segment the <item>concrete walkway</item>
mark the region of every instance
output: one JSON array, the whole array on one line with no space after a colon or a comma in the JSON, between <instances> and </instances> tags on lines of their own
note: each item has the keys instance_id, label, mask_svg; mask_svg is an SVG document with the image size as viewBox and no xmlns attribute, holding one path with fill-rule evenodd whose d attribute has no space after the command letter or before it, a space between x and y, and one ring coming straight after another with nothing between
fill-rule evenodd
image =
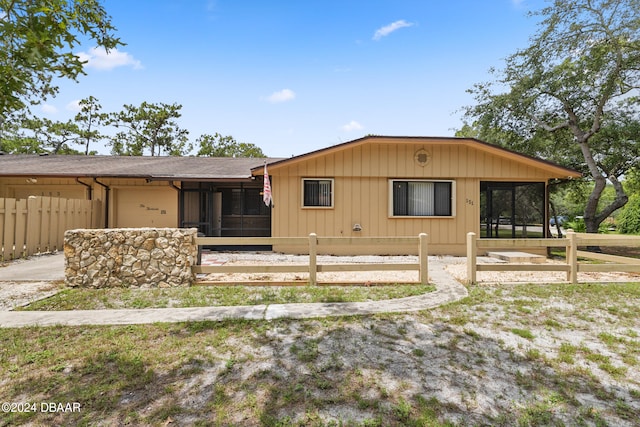
<instances>
[{"instance_id":1,"label":"concrete walkway","mask_svg":"<svg viewBox=\"0 0 640 427\"><path fill-rule=\"evenodd\" d=\"M365 302L341 303L311 303L244 306L210 307L137 309L57 311L26 311L22 312L8 311L0 312L0 326L5 328L33 326L74 325L112 325L145 324L163 322L208 321L218 321L229 319L269 320L281 318L299 319L338 316L365 315L369 314L410 312L429 309L459 300L468 295L466 288L445 271L445 265L430 260L429 265L430 282L436 286L436 291L423 295L390 300ZM7 280L9 273L2 271L11 267L0 268L0 281ZM23 264L22 280L31 274L26 272Z\"/></svg>"}]
</instances>

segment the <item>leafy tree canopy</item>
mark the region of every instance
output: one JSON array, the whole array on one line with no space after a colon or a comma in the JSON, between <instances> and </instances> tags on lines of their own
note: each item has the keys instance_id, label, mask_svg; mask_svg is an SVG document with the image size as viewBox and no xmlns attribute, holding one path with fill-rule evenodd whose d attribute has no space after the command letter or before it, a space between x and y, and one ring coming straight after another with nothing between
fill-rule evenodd
<instances>
[{"instance_id":1,"label":"leafy tree canopy","mask_svg":"<svg viewBox=\"0 0 640 427\"><path fill-rule=\"evenodd\" d=\"M198 156L216 157L239 157L262 158L266 157L260 148L253 144L245 143L238 143L232 136L225 136L215 133L214 135L204 134L196 140L196 145L199 146Z\"/></svg>"},{"instance_id":2,"label":"leafy tree canopy","mask_svg":"<svg viewBox=\"0 0 640 427\"><path fill-rule=\"evenodd\" d=\"M66 78L75 80L83 71L83 62L72 51L79 43L79 36L88 37L99 46L108 50L123 44L114 35L115 30L108 15L98 0L0 0L0 121L4 121L7 115L41 101L57 93L58 89L52 82L54 77Z\"/></svg>"},{"instance_id":3,"label":"leafy tree canopy","mask_svg":"<svg viewBox=\"0 0 640 427\"><path fill-rule=\"evenodd\" d=\"M40 147L45 152L53 154L81 154L71 145L79 143L79 128L74 122L70 120L66 122L55 121L45 118L31 118L24 120L23 127L32 134L22 139L39 141Z\"/></svg>"},{"instance_id":4,"label":"leafy tree canopy","mask_svg":"<svg viewBox=\"0 0 640 427\"><path fill-rule=\"evenodd\" d=\"M468 132L472 130L484 139L584 170L595 184L585 206L584 215L587 231L596 233L600 223L627 202L628 198L620 181L625 171L640 160L639 108L640 70L640 0L553 0L551 5L533 14L543 18L529 46L508 57L503 69L492 71L497 80L476 85L470 90L478 104L467 108L466 117L472 125L463 131ZM608 180L615 187L616 197L607 206L598 206Z\"/></svg>"},{"instance_id":5,"label":"leafy tree canopy","mask_svg":"<svg viewBox=\"0 0 640 427\"><path fill-rule=\"evenodd\" d=\"M146 154L153 156L166 155L174 155L179 156L187 154L193 148L188 142L188 131L179 127L176 120L181 117L180 111L182 106L178 104L151 103L143 102L140 106L124 105L123 110L110 115L107 122L119 129L124 129L116 134L111 140L113 154L120 155L134 155L138 156Z\"/></svg>"},{"instance_id":6,"label":"leafy tree canopy","mask_svg":"<svg viewBox=\"0 0 640 427\"><path fill-rule=\"evenodd\" d=\"M630 198L630 201L621 212L617 219L618 229L621 233L630 234L640 234L640 195L636 194Z\"/></svg>"},{"instance_id":7,"label":"leafy tree canopy","mask_svg":"<svg viewBox=\"0 0 640 427\"><path fill-rule=\"evenodd\" d=\"M29 131L24 127L29 124L24 114L14 113L8 116L6 120L0 122L0 151L5 153L26 154L37 154L46 153L47 151L41 144L41 143L33 134L29 129Z\"/></svg>"},{"instance_id":8,"label":"leafy tree canopy","mask_svg":"<svg viewBox=\"0 0 640 427\"><path fill-rule=\"evenodd\" d=\"M636 195L640 196L640 166L636 165L628 171L625 175L625 179L624 183L625 191L630 195Z\"/></svg>"}]
</instances>

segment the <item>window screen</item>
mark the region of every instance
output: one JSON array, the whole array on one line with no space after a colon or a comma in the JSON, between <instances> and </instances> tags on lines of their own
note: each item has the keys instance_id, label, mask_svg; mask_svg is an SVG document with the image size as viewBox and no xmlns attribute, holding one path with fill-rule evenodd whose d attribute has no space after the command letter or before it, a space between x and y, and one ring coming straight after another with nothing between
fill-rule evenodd
<instances>
[{"instance_id":1,"label":"window screen","mask_svg":"<svg viewBox=\"0 0 640 427\"><path fill-rule=\"evenodd\" d=\"M303 182L303 197L304 201L303 205L306 207L330 207L333 205L332 200L332 188L333 180L323 180L305 179Z\"/></svg>"}]
</instances>

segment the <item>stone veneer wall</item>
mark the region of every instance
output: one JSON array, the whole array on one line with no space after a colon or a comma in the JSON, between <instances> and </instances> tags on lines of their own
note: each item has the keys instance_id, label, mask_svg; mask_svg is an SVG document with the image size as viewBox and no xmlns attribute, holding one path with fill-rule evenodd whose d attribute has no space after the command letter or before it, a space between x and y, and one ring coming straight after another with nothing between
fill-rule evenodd
<instances>
[{"instance_id":1,"label":"stone veneer wall","mask_svg":"<svg viewBox=\"0 0 640 427\"><path fill-rule=\"evenodd\" d=\"M64 238L65 270L66 281L69 286L101 288L110 287L138 287L142 288L188 286L192 283L195 277L191 270L197 259L197 247L195 243L198 229L158 228L124 228L120 229L79 229L66 231Z\"/></svg>"}]
</instances>

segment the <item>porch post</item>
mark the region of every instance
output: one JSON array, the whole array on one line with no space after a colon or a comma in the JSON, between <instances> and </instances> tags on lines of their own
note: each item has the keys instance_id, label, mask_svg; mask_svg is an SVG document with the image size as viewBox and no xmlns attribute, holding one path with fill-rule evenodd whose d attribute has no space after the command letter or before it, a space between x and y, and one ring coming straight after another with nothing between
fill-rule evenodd
<instances>
[{"instance_id":1,"label":"porch post","mask_svg":"<svg viewBox=\"0 0 640 427\"><path fill-rule=\"evenodd\" d=\"M467 235L467 280L470 285L476 283L476 273L477 241L477 235L473 232L469 232Z\"/></svg>"},{"instance_id":2,"label":"porch post","mask_svg":"<svg viewBox=\"0 0 640 427\"><path fill-rule=\"evenodd\" d=\"M317 284L317 237L316 233L310 233L309 236L309 283L312 287Z\"/></svg>"},{"instance_id":3,"label":"porch post","mask_svg":"<svg viewBox=\"0 0 640 427\"><path fill-rule=\"evenodd\" d=\"M420 262L419 273L420 281L421 285L428 285L428 235L425 233L420 233L418 237L419 237L419 264Z\"/></svg>"},{"instance_id":4,"label":"porch post","mask_svg":"<svg viewBox=\"0 0 640 427\"><path fill-rule=\"evenodd\" d=\"M567 274L567 279L570 283L574 284L578 284L577 275L578 270L577 253L577 239L575 231L567 231L566 234L569 241L569 245L566 249L567 262L570 266L570 269Z\"/></svg>"}]
</instances>

